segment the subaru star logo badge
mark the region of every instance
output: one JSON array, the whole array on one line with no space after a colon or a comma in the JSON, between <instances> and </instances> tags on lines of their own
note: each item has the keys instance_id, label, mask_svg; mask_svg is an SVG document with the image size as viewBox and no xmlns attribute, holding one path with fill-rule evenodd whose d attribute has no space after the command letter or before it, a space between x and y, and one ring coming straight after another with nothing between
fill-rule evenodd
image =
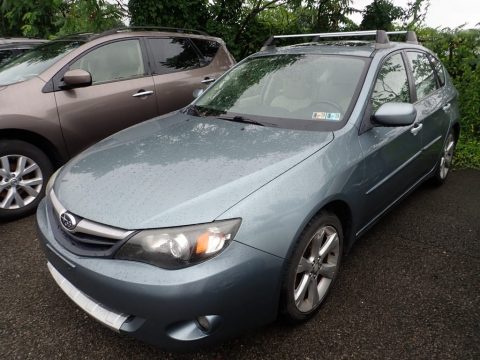
<instances>
[{"instance_id":1,"label":"subaru star logo badge","mask_svg":"<svg viewBox=\"0 0 480 360\"><path fill-rule=\"evenodd\" d=\"M74 216L71 214L67 212L63 212L60 217L60 221L62 225L65 229L69 231L73 231L75 228L77 224L77 222Z\"/></svg>"}]
</instances>

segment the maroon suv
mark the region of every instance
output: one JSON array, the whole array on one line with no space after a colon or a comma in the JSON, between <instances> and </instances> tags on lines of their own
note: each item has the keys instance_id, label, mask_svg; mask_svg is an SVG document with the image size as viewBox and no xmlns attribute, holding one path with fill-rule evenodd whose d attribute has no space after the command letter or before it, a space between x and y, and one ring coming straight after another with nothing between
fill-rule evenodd
<instances>
[{"instance_id":1,"label":"maroon suv","mask_svg":"<svg viewBox=\"0 0 480 360\"><path fill-rule=\"evenodd\" d=\"M199 32L165 28L152 30L125 28L98 34L84 34L68 36L42 45L7 63L0 67L0 219L9 219L24 215L34 210L43 195L46 182L54 169L81 150L113 133L140 122L183 107L192 101L194 90L204 88L235 63L222 40Z\"/></svg>"}]
</instances>

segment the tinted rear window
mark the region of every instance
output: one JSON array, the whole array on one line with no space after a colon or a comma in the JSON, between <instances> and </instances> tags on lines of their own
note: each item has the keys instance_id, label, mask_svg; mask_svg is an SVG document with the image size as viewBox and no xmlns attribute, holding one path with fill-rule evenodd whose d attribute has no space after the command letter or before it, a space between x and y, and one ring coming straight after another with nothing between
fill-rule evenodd
<instances>
[{"instance_id":1,"label":"tinted rear window","mask_svg":"<svg viewBox=\"0 0 480 360\"><path fill-rule=\"evenodd\" d=\"M220 44L217 42L209 40L193 39L191 39L197 48L198 48L202 55L205 61L208 63L212 61L218 51Z\"/></svg>"},{"instance_id":2,"label":"tinted rear window","mask_svg":"<svg viewBox=\"0 0 480 360\"><path fill-rule=\"evenodd\" d=\"M150 38L148 40L155 62L154 70L158 74L163 74L196 68L200 66L199 59L197 53L187 38Z\"/></svg>"}]
</instances>

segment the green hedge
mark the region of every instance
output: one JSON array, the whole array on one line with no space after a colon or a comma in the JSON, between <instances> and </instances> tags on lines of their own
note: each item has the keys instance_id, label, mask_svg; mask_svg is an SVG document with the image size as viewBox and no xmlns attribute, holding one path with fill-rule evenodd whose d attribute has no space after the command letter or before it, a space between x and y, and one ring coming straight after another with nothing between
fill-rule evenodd
<instances>
[{"instance_id":1,"label":"green hedge","mask_svg":"<svg viewBox=\"0 0 480 360\"><path fill-rule=\"evenodd\" d=\"M459 93L459 99L461 118L461 136L457 148L455 162L455 166L461 168L469 167L480 169L480 30L476 29L464 30L460 28L454 30L446 29L440 31L432 29L424 29L418 32L423 45L433 50L440 58L446 67Z\"/></svg>"}]
</instances>

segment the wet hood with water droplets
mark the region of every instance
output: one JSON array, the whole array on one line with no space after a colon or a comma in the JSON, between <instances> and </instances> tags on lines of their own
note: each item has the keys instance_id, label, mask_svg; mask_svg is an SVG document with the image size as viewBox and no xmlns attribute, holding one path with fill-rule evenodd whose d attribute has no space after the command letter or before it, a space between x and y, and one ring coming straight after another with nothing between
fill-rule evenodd
<instances>
[{"instance_id":1,"label":"wet hood with water droplets","mask_svg":"<svg viewBox=\"0 0 480 360\"><path fill-rule=\"evenodd\" d=\"M70 161L61 171L56 181L54 189L62 205L74 214L101 223L127 229L157 228L210 222L247 196L323 147L333 139L332 132L302 131L249 125L211 118L203 118L177 113L172 115L151 120L118 133L93 146Z\"/></svg>"}]
</instances>

